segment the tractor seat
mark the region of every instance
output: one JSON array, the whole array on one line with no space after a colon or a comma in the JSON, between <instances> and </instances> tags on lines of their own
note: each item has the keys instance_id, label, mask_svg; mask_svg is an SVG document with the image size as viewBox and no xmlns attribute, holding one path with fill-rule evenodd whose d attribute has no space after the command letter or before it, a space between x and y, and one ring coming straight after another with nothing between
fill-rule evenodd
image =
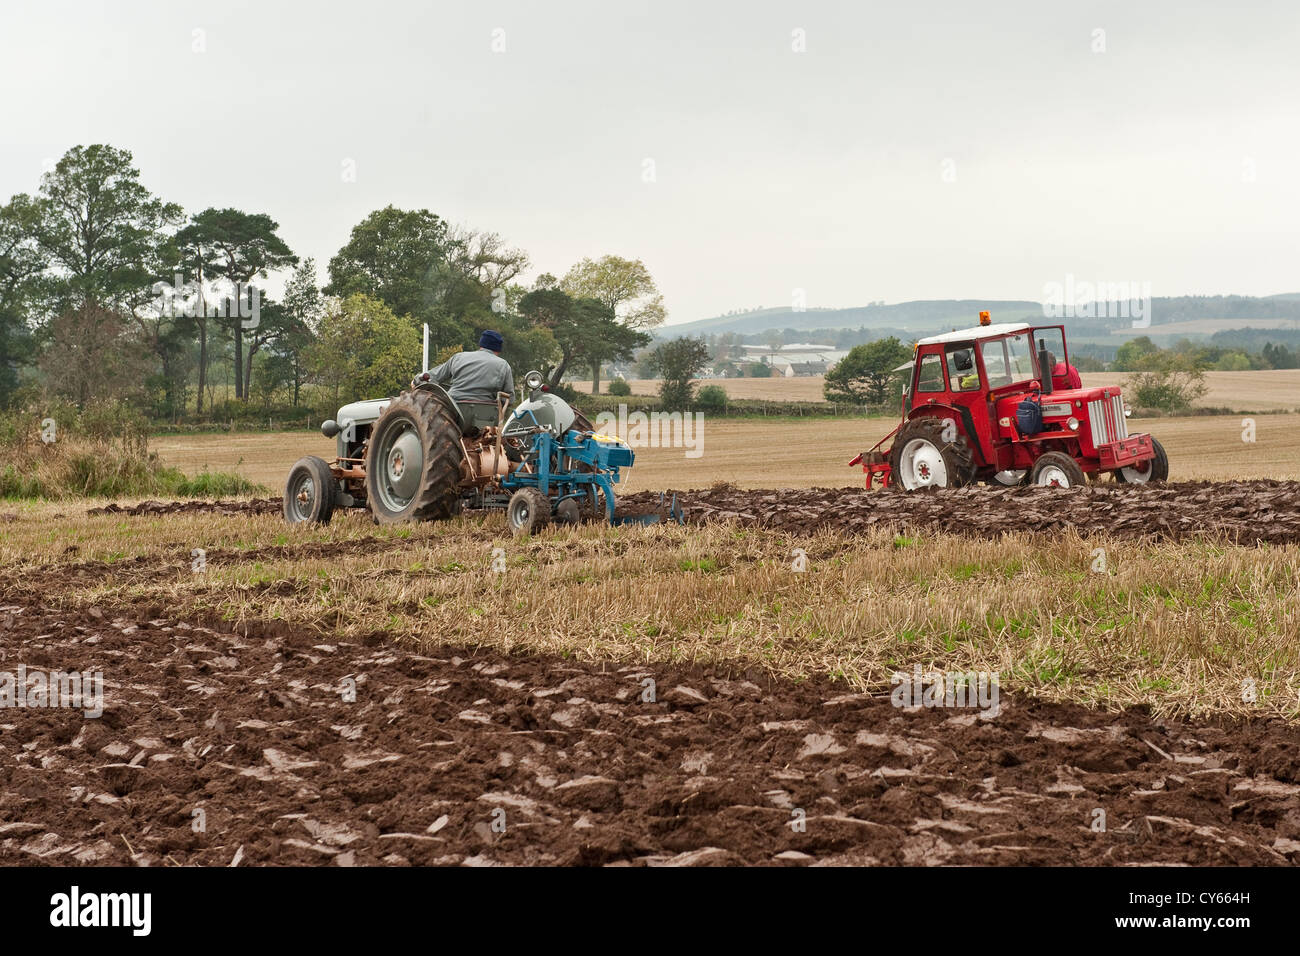
<instances>
[{"instance_id":1,"label":"tractor seat","mask_svg":"<svg viewBox=\"0 0 1300 956\"><path fill-rule=\"evenodd\" d=\"M461 399L456 403L460 410L463 422L462 433L466 436L476 435L480 428L496 425L498 421L499 409L497 404L493 401Z\"/></svg>"}]
</instances>

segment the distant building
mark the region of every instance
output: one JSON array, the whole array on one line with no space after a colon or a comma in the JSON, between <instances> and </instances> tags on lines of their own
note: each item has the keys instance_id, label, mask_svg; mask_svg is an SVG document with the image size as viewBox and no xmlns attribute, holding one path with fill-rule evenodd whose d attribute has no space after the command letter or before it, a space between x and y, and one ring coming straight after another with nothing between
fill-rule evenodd
<instances>
[{"instance_id":1,"label":"distant building","mask_svg":"<svg viewBox=\"0 0 1300 956\"><path fill-rule=\"evenodd\" d=\"M847 350L837 349L833 346L808 343L786 344L776 351L766 346L756 345L743 345L747 359L759 361L772 367L774 373L788 377L823 375L847 354Z\"/></svg>"}]
</instances>

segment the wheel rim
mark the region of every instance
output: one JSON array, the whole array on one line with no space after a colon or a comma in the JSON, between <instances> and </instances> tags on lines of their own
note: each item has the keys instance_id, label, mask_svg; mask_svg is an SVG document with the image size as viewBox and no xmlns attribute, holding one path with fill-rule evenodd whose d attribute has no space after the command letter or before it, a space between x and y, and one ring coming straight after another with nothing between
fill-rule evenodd
<instances>
[{"instance_id":1,"label":"wheel rim","mask_svg":"<svg viewBox=\"0 0 1300 956\"><path fill-rule=\"evenodd\" d=\"M579 507L574 499L567 499L559 504L555 510L555 516L561 523L568 524L574 524L578 522L580 515Z\"/></svg>"},{"instance_id":2,"label":"wheel rim","mask_svg":"<svg viewBox=\"0 0 1300 956\"><path fill-rule=\"evenodd\" d=\"M1133 466L1127 466L1120 469L1122 475L1127 483L1145 483L1150 480L1152 472L1152 461L1148 460Z\"/></svg>"},{"instance_id":3,"label":"wheel rim","mask_svg":"<svg viewBox=\"0 0 1300 956\"><path fill-rule=\"evenodd\" d=\"M1038 477L1037 484L1041 486L1065 488L1071 487L1070 479L1063 468L1055 465L1049 465L1041 470Z\"/></svg>"},{"instance_id":4,"label":"wheel rim","mask_svg":"<svg viewBox=\"0 0 1300 956\"><path fill-rule=\"evenodd\" d=\"M947 487L946 465L939 449L928 440L918 438L910 441L905 445L900 457L901 478L904 486L908 491L926 487Z\"/></svg>"},{"instance_id":5,"label":"wheel rim","mask_svg":"<svg viewBox=\"0 0 1300 956\"><path fill-rule=\"evenodd\" d=\"M513 528L519 529L527 527L530 519L531 509L527 498L521 498L512 505L510 512L511 524Z\"/></svg>"},{"instance_id":6,"label":"wheel rim","mask_svg":"<svg viewBox=\"0 0 1300 956\"><path fill-rule=\"evenodd\" d=\"M316 493L314 482L310 474L303 473L293 484L290 496L292 509L296 518L302 521L310 520Z\"/></svg>"},{"instance_id":7,"label":"wheel rim","mask_svg":"<svg viewBox=\"0 0 1300 956\"><path fill-rule=\"evenodd\" d=\"M385 438L379 450L378 461L380 470L379 495L384 505L393 511L400 511L409 505L419 488L421 479L423 459L421 442L414 428L408 423L402 423Z\"/></svg>"}]
</instances>

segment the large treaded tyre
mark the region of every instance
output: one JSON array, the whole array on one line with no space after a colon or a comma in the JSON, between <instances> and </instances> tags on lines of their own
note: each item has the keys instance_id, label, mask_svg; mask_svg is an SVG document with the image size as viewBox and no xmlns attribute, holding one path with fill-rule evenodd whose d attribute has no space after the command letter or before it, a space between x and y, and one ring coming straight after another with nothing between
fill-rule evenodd
<instances>
[{"instance_id":1,"label":"large treaded tyre","mask_svg":"<svg viewBox=\"0 0 1300 956\"><path fill-rule=\"evenodd\" d=\"M973 453L965 437L956 428L956 422L952 419L929 415L912 419L903 426L895 440L890 455L890 482L893 487L908 491L930 488L959 487L972 483L975 471ZM945 441L944 432L949 422L955 433L951 441Z\"/></svg>"},{"instance_id":2,"label":"large treaded tyre","mask_svg":"<svg viewBox=\"0 0 1300 956\"><path fill-rule=\"evenodd\" d=\"M372 428L368 444L365 486L368 506L378 523L385 524L446 519L454 514L458 503L463 453L460 427L453 412L431 392L419 389L403 393L391 403Z\"/></svg>"}]
</instances>

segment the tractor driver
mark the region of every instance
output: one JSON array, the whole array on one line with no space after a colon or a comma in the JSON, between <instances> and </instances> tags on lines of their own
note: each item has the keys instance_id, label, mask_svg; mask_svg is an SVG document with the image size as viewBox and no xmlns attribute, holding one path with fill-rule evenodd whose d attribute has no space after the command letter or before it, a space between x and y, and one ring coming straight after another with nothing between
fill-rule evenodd
<instances>
[{"instance_id":1,"label":"tractor driver","mask_svg":"<svg viewBox=\"0 0 1300 956\"><path fill-rule=\"evenodd\" d=\"M1080 374L1074 365L1061 361L1055 364L1052 371L1053 385L1054 389L1082 389L1082 384Z\"/></svg>"},{"instance_id":2,"label":"tractor driver","mask_svg":"<svg viewBox=\"0 0 1300 956\"><path fill-rule=\"evenodd\" d=\"M513 374L510 365L499 356L504 344L502 334L493 330L486 330L481 334L478 351L454 353L446 362L430 370L430 380L448 389L449 394L461 409L467 423L471 425L495 425L498 419L497 392L514 393Z\"/></svg>"}]
</instances>

